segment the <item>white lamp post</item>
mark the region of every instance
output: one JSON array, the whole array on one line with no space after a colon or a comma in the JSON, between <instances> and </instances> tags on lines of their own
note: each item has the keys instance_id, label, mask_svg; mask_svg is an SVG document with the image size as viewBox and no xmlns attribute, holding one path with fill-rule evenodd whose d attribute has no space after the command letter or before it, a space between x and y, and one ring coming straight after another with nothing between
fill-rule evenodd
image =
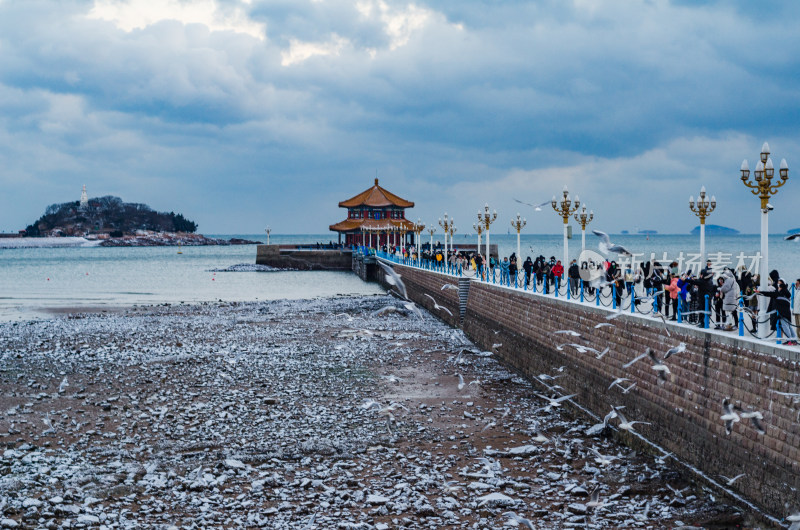
<instances>
[{"instance_id":1,"label":"white lamp post","mask_svg":"<svg viewBox=\"0 0 800 530\"><path fill-rule=\"evenodd\" d=\"M440 227L442 227L444 234L444 252L445 260L447 256L448 244L447 242L449 230L453 220L448 219L448 215L446 212L444 215L444 221L440 217L438 222Z\"/></svg>"},{"instance_id":2,"label":"white lamp post","mask_svg":"<svg viewBox=\"0 0 800 530\"><path fill-rule=\"evenodd\" d=\"M267 245L270 245L270 239L271 229L268 225L265 229L265 231L267 235Z\"/></svg>"},{"instance_id":3,"label":"white lamp post","mask_svg":"<svg viewBox=\"0 0 800 530\"><path fill-rule=\"evenodd\" d=\"M744 185L751 189L752 193L760 198L761 208L761 245L760 278L759 289L765 289L768 285L768 212L773 208L769 204L769 198L777 193L778 189L788 180L788 165L785 159L781 161L779 174L781 179L773 184L774 168L770 155L769 145L766 141L762 147L759 161L754 172L755 182L749 180L750 171L746 158L741 164L741 179ZM758 331L761 338L766 338L769 331L769 318L764 318L768 301L766 297L759 297L759 311L758 315L759 321Z\"/></svg>"},{"instance_id":4,"label":"white lamp post","mask_svg":"<svg viewBox=\"0 0 800 530\"><path fill-rule=\"evenodd\" d=\"M521 230L526 224L526 219L522 218L518 212L515 220L511 220L511 226L516 230L517 236L517 251L516 255L517 263L522 262L521 257L520 234Z\"/></svg>"},{"instance_id":5,"label":"white lamp post","mask_svg":"<svg viewBox=\"0 0 800 530\"><path fill-rule=\"evenodd\" d=\"M427 231L430 235L430 246L431 252L433 252L434 236L436 229L436 228L432 226L427 229Z\"/></svg>"},{"instance_id":6,"label":"white lamp post","mask_svg":"<svg viewBox=\"0 0 800 530\"><path fill-rule=\"evenodd\" d=\"M559 202L557 201L555 196L553 196L551 203L552 208L563 218L563 239L564 257L561 265L566 269L569 265L568 258L568 224L570 216L576 211L580 205L579 197L576 195L574 202L570 199L568 190L566 184L563 189L563 200Z\"/></svg>"},{"instance_id":7,"label":"white lamp post","mask_svg":"<svg viewBox=\"0 0 800 530\"><path fill-rule=\"evenodd\" d=\"M701 187L700 194L696 203L693 196L690 196L689 201L690 210L696 214L700 220L700 244L701 264L704 264L706 259L705 236L705 223L706 219L714 210L716 206L716 200L713 195L710 200L707 200L705 186Z\"/></svg>"},{"instance_id":8,"label":"white lamp post","mask_svg":"<svg viewBox=\"0 0 800 530\"><path fill-rule=\"evenodd\" d=\"M580 213L575 213L574 217L576 221L580 222L581 227L582 243L582 251L586 250L585 249L585 245L586 225L593 220L593 211L587 212L587 208L585 204L582 204Z\"/></svg>"},{"instance_id":9,"label":"white lamp post","mask_svg":"<svg viewBox=\"0 0 800 530\"><path fill-rule=\"evenodd\" d=\"M418 218L417 222L413 228L413 232L415 233L417 250L417 260L419 264L421 257L421 232L425 229L425 225L421 223L421 219Z\"/></svg>"},{"instance_id":10,"label":"white lamp post","mask_svg":"<svg viewBox=\"0 0 800 530\"><path fill-rule=\"evenodd\" d=\"M488 266L490 259L490 240L489 236L490 226L497 218L497 214L496 210L490 215L488 203L485 203L484 213L478 212L478 221L483 224L484 229L486 236L486 262Z\"/></svg>"},{"instance_id":11,"label":"white lamp post","mask_svg":"<svg viewBox=\"0 0 800 530\"><path fill-rule=\"evenodd\" d=\"M473 223L473 229L476 231L477 235L477 250L478 254L480 252L481 242L481 236L483 232L484 229L480 222L476 223L478 224Z\"/></svg>"}]
</instances>

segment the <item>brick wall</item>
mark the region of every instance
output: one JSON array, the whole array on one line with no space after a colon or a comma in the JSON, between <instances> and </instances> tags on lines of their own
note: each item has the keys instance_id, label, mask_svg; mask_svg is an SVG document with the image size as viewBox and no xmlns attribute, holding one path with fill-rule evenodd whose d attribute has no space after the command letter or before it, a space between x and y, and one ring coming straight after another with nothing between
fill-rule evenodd
<instances>
[{"instance_id":1,"label":"brick wall","mask_svg":"<svg viewBox=\"0 0 800 530\"><path fill-rule=\"evenodd\" d=\"M773 392L800 392L799 353L733 336L721 336L643 316L623 316L607 321L608 310L472 281L463 326L465 333L482 348L488 350L495 343L503 344L495 352L502 362L531 379L542 373L555 374L557 368L564 365L563 376L557 380L564 393L578 393L575 402L602 418L615 406L625 406L623 413L627 419L652 423L635 427L637 432L718 482L720 474L730 477L746 473L731 489L779 519L796 508L800 489L800 404ZM458 283L454 277L395 265L404 280L410 298L453 326L459 326L457 290L440 290L444 283ZM746 418L734 425L732 434L727 435L722 420L722 399L726 397L743 408L761 411L766 434L760 436ZM682 341L688 348L665 361L671 372L665 381L660 380L648 357L625 369L621 366L651 347L661 359L665 352ZM601 351L608 346L611 350L599 361L592 352L580 353L570 346L556 347L569 342L584 343ZM617 377L627 377L637 385L627 394L608 385ZM453 313L453 317L433 309L433 303L423 294L429 294ZM644 445L639 439L622 430L619 437L634 446ZM553 332L567 329L583 334L587 342ZM600 322L611 323L614 327L593 328Z\"/></svg>"}]
</instances>

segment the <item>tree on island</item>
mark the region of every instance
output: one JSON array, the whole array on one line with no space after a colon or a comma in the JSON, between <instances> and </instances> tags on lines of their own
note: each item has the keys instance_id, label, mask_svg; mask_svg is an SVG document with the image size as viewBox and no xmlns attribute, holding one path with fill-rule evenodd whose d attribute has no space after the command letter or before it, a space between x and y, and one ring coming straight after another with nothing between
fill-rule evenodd
<instances>
[{"instance_id":1,"label":"tree on island","mask_svg":"<svg viewBox=\"0 0 800 530\"><path fill-rule=\"evenodd\" d=\"M113 237L134 233L138 230L144 230L164 232L183 232L194 233L197 229L197 224L187 219L181 214L157 212L144 203L125 203L119 197L105 196L90 199L87 207L81 208L79 201L51 205L47 207L43 216L26 228L26 235L33 237L56 234L68 236L75 235L79 236L91 233L106 233Z\"/></svg>"}]
</instances>

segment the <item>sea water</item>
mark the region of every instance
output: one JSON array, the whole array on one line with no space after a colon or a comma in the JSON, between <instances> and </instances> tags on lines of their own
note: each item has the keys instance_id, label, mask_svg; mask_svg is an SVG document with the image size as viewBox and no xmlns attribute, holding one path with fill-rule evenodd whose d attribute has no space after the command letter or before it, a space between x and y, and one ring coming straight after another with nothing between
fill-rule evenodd
<instances>
[{"instance_id":1,"label":"sea water","mask_svg":"<svg viewBox=\"0 0 800 530\"><path fill-rule=\"evenodd\" d=\"M363 282L350 272L304 271L255 272L214 272L234 265L255 263L257 248L253 245L236 246L174 247L134 247L0 248L0 320L16 320L48 316L53 310L81 311L145 304L217 301L248 301L274 299L296 299L334 296L338 294L375 294L383 292L376 284ZM648 260L652 252L662 263L683 258L684 268L691 256L699 253L699 237L687 235L611 235L612 241L622 245L638 255L637 260ZM760 248L759 235L737 235L733 236L707 236L707 255L716 261L719 256L733 268L738 264L741 255L746 267L750 267ZM770 235L769 269L777 269L789 283L800 277L800 244ZM519 237L522 257L543 255L563 258L562 236L524 234ZM270 242L274 244L304 244L329 243L332 234L273 235ZM501 257L516 252L516 234L491 234L490 243L497 244ZM569 241L570 257L578 257L581 249L580 232ZM455 246L477 243L476 235L455 236ZM586 248L597 250L598 238L590 233L586 237ZM217 235L212 237L236 237L264 241L264 235ZM440 236L434 238L434 242L442 242ZM423 237L423 242L430 242L430 237Z\"/></svg>"}]
</instances>

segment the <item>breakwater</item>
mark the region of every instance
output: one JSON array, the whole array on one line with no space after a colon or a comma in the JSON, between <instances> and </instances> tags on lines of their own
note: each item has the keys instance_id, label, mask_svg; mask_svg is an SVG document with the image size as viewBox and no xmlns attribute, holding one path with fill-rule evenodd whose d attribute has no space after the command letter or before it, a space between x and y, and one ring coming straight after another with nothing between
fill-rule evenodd
<instances>
[{"instance_id":1,"label":"breakwater","mask_svg":"<svg viewBox=\"0 0 800 530\"><path fill-rule=\"evenodd\" d=\"M706 484L773 517L773 524L796 508L800 478L800 406L789 396L778 394L800 392L800 352L749 339L714 333L638 315L622 315L609 322L611 310L422 269L390 263L402 277L410 299L463 331L472 341L497 355L504 363L537 384L539 374L555 374L558 367L564 367L557 382L563 394L577 394L573 401L589 414L601 419L618 405L628 420L648 423L634 425L635 432L618 431L618 436L630 446L660 454L659 448L674 454L681 463L693 469ZM746 417L733 424L729 435L722 420L722 401L726 398L744 411L760 411L764 433L760 434ZM665 361L669 371L662 380L648 357L626 368L622 367L650 347L662 359L666 351L682 342L687 348ZM563 344L582 341L554 332L567 329L582 334L585 345L601 350L609 346L608 353L600 357ZM620 376L637 385L627 393L609 385ZM746 475L728 487L719 476L734 477L742 473ZM376 270L377 280L387 286L382 270ZM435 309L431 297L452 314ZM445 283L460 287L442 289ZM614 325L594 328L603 322Z\"/></svg>"},{"instance_id":2,"label":"breakwater","mask_svg":"<svg viewBox=\"0 0 800 530\"><path fill-rule=\"evenodd\" d=\"M348 249L336 248L331 249L292 245L258 245L257 249L256 264L269 266L281 269L312 270L345 271L352 270L352 251Z\"/></svg>"}]
</instances>

